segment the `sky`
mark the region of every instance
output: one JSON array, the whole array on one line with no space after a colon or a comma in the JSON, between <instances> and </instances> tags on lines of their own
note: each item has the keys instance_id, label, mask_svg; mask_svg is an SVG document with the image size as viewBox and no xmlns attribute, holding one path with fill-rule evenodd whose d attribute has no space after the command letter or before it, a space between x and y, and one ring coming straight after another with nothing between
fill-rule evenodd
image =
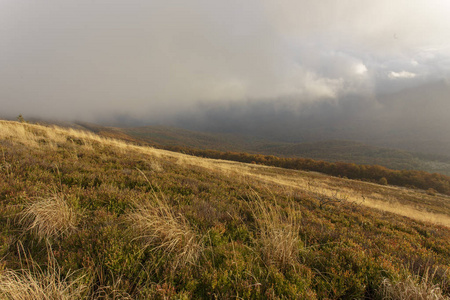
<instances>
[{"instance_id":1,"label":"sky","mask_svg":"<svg viewBox=\"0 0 450 300\"><path fill-rule=\"evenodd\" d=\"M438 82L450 85L450 0L322 0L248 0L244 1L178 0L151 1L145 0L0 0L0 116L13 117L21 114L26 117L55 118L69 120L112 122L123 120L138 120L142 125L188 116L199 117L206 108L244 107L282 103L282 108L272 105L271 111L331 103L337 108L370 103L367 107L376 107L397 93ZM426 98L421 105L426 106Z\"/></svg>"}]
</instances>

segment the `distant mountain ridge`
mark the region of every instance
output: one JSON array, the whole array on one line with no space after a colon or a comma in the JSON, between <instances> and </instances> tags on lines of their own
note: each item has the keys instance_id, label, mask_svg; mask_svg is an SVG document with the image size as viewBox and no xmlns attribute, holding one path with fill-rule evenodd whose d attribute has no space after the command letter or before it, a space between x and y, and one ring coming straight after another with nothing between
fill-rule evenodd
<instances>
[{"instance_id":1,"label":"distant mountain ridge","mask_svg":"<svg viewBox=\"0 0 450 300\"><path fill-rule=\"evenodd\" d=\"M448 156L450 152L450 84L442 80L411 87L392 93L363 97L355 95L329 101L317 101L307 102L300 98L260 99L238 102L206 104L200 107L192 114L187 113L176 117L175 126L194 130L221 133L235 133L262 137L271 141L298 143L337 140L357 141L365 144L414 152Z\"/></svg>"},{"instance_id":2,"label":"distant mountain ridge","mask_svg":"<svg viewBox=\"0 0 450 300\"><path fill-rule=\"evenodd\" d=\"M229 133L209 133L190 130L173 127L159 126L131 127L122 128L114 127L108 127L86 123L77 123L77 125L104 136L160 147L172 147L176 146L197 149L243 152L288 157L300 157L333 162L337 161L360 164L379 165L398 170L422 170L433 173L435 172L450 175L450 157L417 153L398 149L374 146L359 142L344 140L334 140L300 143L279 142L261 138Z\"/></svg>"}]
</instances>

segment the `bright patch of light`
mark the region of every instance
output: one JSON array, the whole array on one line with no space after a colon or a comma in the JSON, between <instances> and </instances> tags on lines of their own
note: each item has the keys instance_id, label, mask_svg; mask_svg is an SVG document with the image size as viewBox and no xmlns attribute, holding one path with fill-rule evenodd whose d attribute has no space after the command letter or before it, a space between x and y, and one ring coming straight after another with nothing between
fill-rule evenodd
<instances>
[{"instance_id":1,"label":"bright patch of light","mask_svg":"<svg viewBox=\"0 0 450 300\"><path fill-rule=\"evenodd\" d=\"M417 77L415 73L405 71L397 72L391 71L388 75L389 78L394 79L405 79Z\"/></svg>"},{"instance_id":2,"label":"bright patch of light","mask_svg":"<svg viewBox=\"0 0 450 300\"><path fill-rule=\"evenodd\" d=\"M355 73L358 74L362 75L366 73L368 71L366 66L364 64L360 63L361 64L357 64L354 68Z\"/></svg>"}]
</instances>

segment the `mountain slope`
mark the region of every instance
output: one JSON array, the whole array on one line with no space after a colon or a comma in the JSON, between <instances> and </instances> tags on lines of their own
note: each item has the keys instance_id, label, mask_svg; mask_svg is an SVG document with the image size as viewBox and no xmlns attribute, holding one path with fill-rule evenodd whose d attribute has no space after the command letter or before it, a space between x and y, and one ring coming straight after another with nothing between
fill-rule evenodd
<instances>
[{"instance_id":1,"label":"mountain slope","mask_svg":"<svg viewBox=\"0 0 450 300\"><path fill-rule=\"evenodd\" d=\"M379 147L352 141L335 140L301 143L274 142L266 139L235 134L208 133L188 130L173 127L157 126L135 127L127 128L107 127L83 123L78 124L103 136L118 138L123 140L157 146L169 147L178 146L199 149L204 149L224 151L232 151L288 157L300 157L335 162L340 161L350 163L373 165L378 165L397 170L423 170L432 173L436 172L450 176L450 157L416 153L396 149Z\"/></svg>"},{"instance_id":2,"label":"mountain slope","mask_svg":"<svg viewBox=\"0 0 450 300\"><path fill-rule=\"evenodd\" d=\"M64 291L80 298L129 298L133 299L166 298L201 299L222 298L270 299L289 298L317 299L358 298L380 299L399 293L406 284L414 294L434 293L442 299L450 294L449 278L450 256L450 198L442 195L430 195L420 191L335 178L320 174L200 158L162 150L136 146L115 140L102 138L91 133L12 122L0 121L0 144L2 155L0 166L0 241L0 296L8 298L11 293L34 293L39 288L53 287L55 293L68 286ZM23 288L10 289L21 278Z\"/></svg>"}]
</instances>

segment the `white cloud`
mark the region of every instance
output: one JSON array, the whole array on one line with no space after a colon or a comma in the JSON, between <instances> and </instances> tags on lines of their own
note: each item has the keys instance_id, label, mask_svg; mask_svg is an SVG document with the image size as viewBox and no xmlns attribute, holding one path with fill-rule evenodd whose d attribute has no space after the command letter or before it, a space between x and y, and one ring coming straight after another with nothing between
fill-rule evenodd
<instances>
[{"instance_id":1,"label":"white cloud","mask_svg":"<svg viewBox=\"0 0 450 300\"><path fill-rule=\"evenodd\" d=\"M362 75L366 73L367 73L368 69L367 68L363 63L360 63L354 66L354 72L357 74Z\"/></svg>"},{"instance_id":2,"label":"white cloud","mask_svg":"<svg viewBox=\"0 0 450 300\"><path fill-rule=\"evenodd\" d=\"M417 76L417 74L410 72L405 71L397 72L391 71L388 75L389 78L394 79L406 79L413 78Z\"/></svg>"}]
</instances>

